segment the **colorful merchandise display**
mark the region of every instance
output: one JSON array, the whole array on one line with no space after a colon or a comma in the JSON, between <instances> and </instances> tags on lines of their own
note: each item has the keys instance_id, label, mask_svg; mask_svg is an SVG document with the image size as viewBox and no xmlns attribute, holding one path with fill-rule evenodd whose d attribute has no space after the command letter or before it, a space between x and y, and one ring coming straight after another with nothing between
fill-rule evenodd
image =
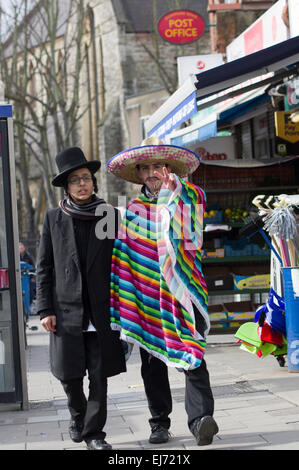
<instances>
[{"instance_id":1,"label":"colorful merchandise display","mask_svg":"<svg viewBox=\"0 0 299 470\"><path fill-rule=\"evenodd\" d=\"M256 355L261 358L271 354L278 356L287 354L286 328L285 315L285 305L283 299L271 288L267 303L258 308L253 322L246 322L239 328L235 334L235 336L241 344L241 349L242 349ZM278 303L276 305L274 298Z\"/></svg>"},{"instance_id":2,"label":"colorful merchandise display","mask_svg":"<svg viewBox=\"0 0 299 470\"><path fill-rule=\"evenodd\" d=\"M288 353L288 366L290 372L299 372L299 334L298 301L299 284L298 267L299 246L298 239L298 219L297 215L299 202L299 196L289 196L285 195L275 196L258 195L252 202L259 210L259 217L246 226L245 230L249 231L251 236L253 231L258 232L265 238L264 230L268 232L271 238L270 247L280 263L283 282L284 298L278 295L271 286L267 303L258 308L255 315L254 322L247 322L238 329L235 336L241 344L241 349L245 350L260 357L264 357L270 354L281 358Z\"/></svg>"}]
</instances>

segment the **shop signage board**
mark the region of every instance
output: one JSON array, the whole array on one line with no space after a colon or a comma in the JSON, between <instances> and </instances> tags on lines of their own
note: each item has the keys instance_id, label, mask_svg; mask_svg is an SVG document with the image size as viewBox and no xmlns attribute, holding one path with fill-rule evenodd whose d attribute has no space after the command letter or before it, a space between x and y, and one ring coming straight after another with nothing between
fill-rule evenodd
<instances>
[{"instance_id":1,"label":"shop signage board","mask_svg":"<svg viewBox=\"0 0 299 470\"><path fill-rule=\"evenodd\" d=\"M224 62L223 58L223 54L201 54L203 55L188 56L178 57L177 61L178 71L178 83L180 87L190 75L204 72L210 69L223 64Z\"/></svg>"},{"instance_id":2,"label":"shop signage board","mask_svg":"<svg viewBox=\"0 0 299 470\"><path fill-rule=\"evenodd\" d=\"M217 137L206 140L202 142L198 142L191 147L200 157L204 161L216 161L228 161L236 159L235 147L234 138L231 136L224 137Z\"/></svg>"},{"instance_id":3,"label":"shop signage board","mask_svg":"<svg viewBox=\"0 0 299 470\"><path fill-rule=\"evenodd\" d=\"M289 37L289 30L283 21L282 14L286 6L286 0L279 0L261 16L240 35L227 46L226 50L226 54L228 62L245 56L279 43L288 39Z\"/></svg>"},{"instance_id":4,"label":"shop signage board","mask_svg":"<svg viewBox=\"0 0 299 470\"><path fill-rule=\"evenodd\" d=\"M294 37L299 35L299 4L298 0L288 0L289 21L290 27L290 37Z\"/></svg>"},{"instance_id":5,"label":"shop signage board","mask_svg":"<svg viewBox=\"0 0 299 470\"><path fill-rule=\"evenodd\" d=\"M292 122L290 117L293 111L285 112L287 111L279 111L275 113L275 127L276 131L275 148L277 154L281 156L290 156L299 154L299 123Z\"/></svg>"},{"instance_id":6,"label":"shop signage board","mask_svg":"<svg viewBox=\"0 0 299 470\"><path fill-rule=\"evenodd\" d=\"M149 136L154 136L158 137L162 139L167 135L192 116L197 111L196 98L196 92L194 92L178 105L171 113L149 132Z\"/></svg>"},{"instance_id":7,"label":"shop signage board","mask_svg":"<svg viewBox=\"0 0 299 470\"><path fill-rule=\"evenodd\" d=\"M194 130L190 126L189 132L186 133L178 131L174 137L170 136L170 140L171 144L183 147L188 147L195 142L202 141L208 139L217 135L217 126L216 115L212 115L205 123L201 122L201 126L195 126Z\"/></svg>"},{"instance_id":8,"label":"shop signage board","mask_svg":"<svg viewBox=\"0 0 299 470\"><path fill-rule=\"evenodd\" d=\"M205 27L205 23L202 17L198 13L188 10L174 10L164 15L158 22L158 31L162 38L174 44L184 44L192 42L196 40L204 33Z\"/></svg>"}]
</instances>

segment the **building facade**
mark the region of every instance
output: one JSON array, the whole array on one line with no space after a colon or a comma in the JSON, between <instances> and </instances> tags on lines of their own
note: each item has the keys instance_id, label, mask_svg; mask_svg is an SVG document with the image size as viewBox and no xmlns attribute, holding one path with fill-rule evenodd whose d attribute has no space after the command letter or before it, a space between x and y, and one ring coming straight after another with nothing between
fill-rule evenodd
<instances>
[{"instance_id":1,"label":"building facade","mask_svg":"<svg viewBox=\"0 0 299 470\"><path fill-rule=\"evenodd\" d=\"M66 64L65 48L70 38L75 36L76 28L81 27L76 22L76 17L68 14L72 0L61 0L59 4L61 21L58 27L53 47L56 65L56 82L72 91L78 86L78 121L74 124L69 144L81 146L89 159L99 159L102 163L99 185L101 195L114 205L118 205L118 196L134 197L141 189L135 185L130 185L106 173L106 163L111 157L126 148L138 146L145 136L143 122L178 88L177 57L192 56L222 51L221 47L216 48L213 44L219 40L224 22L221 15L228 9L231 16L235 14L236 34L242 27L246 28L252 21L253 15L258 16L271 2L247 2L252 12L245 22L244 3L238 2L241 8L232 9L229 2L213 2L206 0L184 0L169 2L162 0L80 0L79 4L84 7L84 28L80 44L82 63L79 76L75 76L76 68L76 48L70 49L67 59L73 68L71 74L62 73ZM202 17L205 23L205 29L199 40L183 45L176 45L162 39L157 32L157 22L161 16L177 8L195 11ZM49 206L49 201L45 196L50 189L49 181L56 171L54 160L56 153L62 149L56 134L57 126L51 115L51 119L45 119L49 151L47 166L49 170L49 178L44 178L44 185L41 184L41 166L37 164L37 160L30 157L29 188L28 192L33 202L33 209L40 214L39 223L41 223L44 210ZM44 96L50 90L47 81L39 73L33 62L28 61L27 67L32 69L29 74L31 95ZM32 50L42 50L46 58L52 42L46 37L38 42L36 35L32 33ZM20 189L19 208L21 214L26 203L24 184L21 180ZM29 21L34 24L38 15L38 8L48 2L38 2L29 16ZM22 72L24 53L20 46L19 55L20 72ZM9 61L12 54L12 42L8 42L6 52ZM56 124L63 124L64 114L59 111ZM22 156L16 144L17 158ZM56 193L56 203L62 195ZM217 18L210 16L216 12ZM37 101L36 108L41 105ZM27 115L28 123L31 118ZM44 196L40 195L42 189Z\"/></svg>"},{"instance_id":2,"label":"building facade","mask_svg":"<svg viewBox=\"0 0 299 470\"><path fill-rule=\"evenodd\" d=\"M94 98L89 116L83 118L82 135L89 136L89 143L85 147L89 155L93 154L102 161L102 166L115 154L129 147L138 146L144 137L142 122L157 109L177 87L177 66L176 59L178 55L186 55L205 54L210 52L210 39L208 26L200 39L194 43L178 46L168 43L158 36L156 29L156 23L161 16L170 10L164 1L143 1L95 0L88 3L94 27L90 30L94 36L88 51L90 64L94 71L90 76L90 83L94 90ZM118 195L133 196L139 189L107 174L106 187L106 196L116 206ZM208 25L207 2L180 1L181 8L187 8L200 14ZM94 152L97 146L98 152Z\"/></svg>"}]
</instances>

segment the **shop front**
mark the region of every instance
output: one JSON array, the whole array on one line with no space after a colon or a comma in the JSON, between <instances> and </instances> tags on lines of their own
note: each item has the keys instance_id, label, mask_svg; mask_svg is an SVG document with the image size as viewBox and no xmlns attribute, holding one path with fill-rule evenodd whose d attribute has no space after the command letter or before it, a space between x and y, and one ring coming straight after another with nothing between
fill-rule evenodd
<instances>
[{"instance_id":1,"label":"shop front","mask_svg":"<svg viewBox=\"0 0 299 470\"><path fill-rule=\"evenodd\" d=\"M183 123L188 123L191 118L191 126L185 125L184 133L197 130L201 133L212 132L215 127L214 123L223 118L221 114L228 110L243 113L257 104L257 99L261 101L268 98L267 90L299 75L299 37L295 37L278 44L216 67L200 74L190 76L185 82L145 123L145 129L148 136L156 136L166 141L170 139ZM198 115L198 123L194 126L194 117Z\"/></svg>"},{"instance_id":2,"label":"shop front","mask_svg":"<svg viewBox=\"0 0 299 470\"><path fill-rule=\"evenodd\" d=\"M207 196L207 207L204 220L205 240L203 255L203 269L207 280L209 292L209 307L212 329L222 332L224 327L234 329L243 323L254 318L256 307L266 300L269 291L271 251L259 233L252 238L240 237L239 233L249 217L254 215L253 199L259 194L298 194L299 157L294 154L280 156L276 151L276 140L275 113L281 104L281 97L277 95L279 86L286 81L293 80L299 75L299 36L275 45L189 78L151 117L146 124L148 135L156 135L168 143L192 149L201 156L201 166L189 179L203 188Z\"/></svg>"},{"instance_id":3,"label":"shop front","mask_svg":"<svg viewBox=\"0 0 299 470\"><path fill-rule=\"evenodd\" d=\"M18 247L18 229L16 203L16 188L13 140L12 106L0 106L0 409L13 405L26 410L28 406L25 352L25 331L23 311L19 256Z\"/></svg>"}]
</instances>

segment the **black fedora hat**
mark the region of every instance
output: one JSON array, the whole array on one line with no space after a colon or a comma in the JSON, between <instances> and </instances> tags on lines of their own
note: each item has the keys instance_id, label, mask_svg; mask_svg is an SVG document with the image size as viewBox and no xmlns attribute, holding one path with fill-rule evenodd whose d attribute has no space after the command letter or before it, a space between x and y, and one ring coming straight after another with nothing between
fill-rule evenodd
<instances>
[{"instance_id":1,"label":"black fedora hat","mask_svg":"<svg viewBox=\"0 0 299 470\"><path fill-rule=\"evenodd\" d=\"M59 171L59 174L54 177L52 181L52 186L62 187L64 186L67 176L72 172L77 169L85 167L89 169L93 174L100 169L101 163L95 160L91 161L87 160L82 150L78 147L71 147L64 150L56 156L55 160Z\"/></svg>"}]
</instances>

